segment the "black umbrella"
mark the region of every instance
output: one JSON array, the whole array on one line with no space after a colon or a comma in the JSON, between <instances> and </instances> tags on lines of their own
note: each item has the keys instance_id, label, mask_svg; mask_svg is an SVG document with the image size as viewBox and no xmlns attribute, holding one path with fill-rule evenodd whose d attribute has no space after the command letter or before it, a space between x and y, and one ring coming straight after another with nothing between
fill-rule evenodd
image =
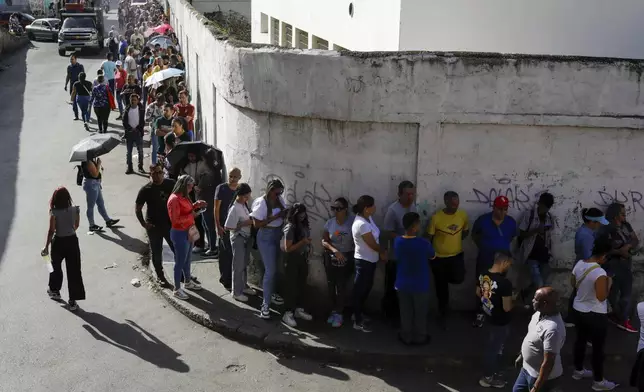
<instances>
[{"instance_id":1,"label":"black umbrella","mask_svg":"<svg viewBox=\"0 0 644 392\"><path fill-rule=\"evenodd\" d=\"M181 161L187 159L188 153L193 153L199 157L203 157L207 150L215 147L200 141L195 141L191 142L182 142L176 145L170 152L166 157L172 167L176 167Z\"/></svg>"}]
</instances>

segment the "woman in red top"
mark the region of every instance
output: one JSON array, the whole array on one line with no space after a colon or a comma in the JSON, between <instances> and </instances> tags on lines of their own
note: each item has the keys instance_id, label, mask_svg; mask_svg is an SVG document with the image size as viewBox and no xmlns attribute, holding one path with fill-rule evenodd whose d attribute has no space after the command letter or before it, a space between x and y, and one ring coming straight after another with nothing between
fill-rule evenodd
<instances>
[{"instance_id":1,"label":"woman in red top","mask_svg":"<svg viewBox=\"0 0 644 392\"><path fill-rule=\"evenodd\" d=\"M193 190L195 182L191 176L187 175L183 175L178 178L172 193L169 198L167 204L168 211L171 222L171 229L170 236L174 246L174 257L175 261L174 272L174 280L175 286L174 295L178 298L183 300L190 299L183 289L196 290L200 290L201 286L190 279L190 268L192 249L195 239L190 237L191 232L198 232L195 226L195 217L199 211L207 206L207 202L200 200L194 203L190 200L189 195ZM183 288L181 288L181 279L183 273L185 283Z\"/></svg>"},{"instance_id":2,"label":"woman in red top","mask_svg":"<svg viewBox=\"0 0 644 392\"><path fill-rule=\"evenodd\" d=\"M195 107L188 102L188 90L183 90L179 92L179 103L175 105L175 112L176 116L185 118L187 124L186 131L190 132L192 131L194 136L194 121Z\"/></svg>"}]
</instances>

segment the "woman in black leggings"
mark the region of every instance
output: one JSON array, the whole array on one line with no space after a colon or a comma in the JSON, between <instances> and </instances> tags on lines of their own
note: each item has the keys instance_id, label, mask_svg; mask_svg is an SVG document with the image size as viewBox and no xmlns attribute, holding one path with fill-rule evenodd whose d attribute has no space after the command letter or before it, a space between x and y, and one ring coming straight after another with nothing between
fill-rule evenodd
<instances>
[{"instance_id":1,"label":"woman in black leggings","mask_svg":"<svg viewBox=\"0 0 644 392\"><path fill-rule=\"evenodd\" d=\"M108 124L109 115L111 111L110 98L109 100L108 87L104 83L104 75L99 75L97 79L98 84L92 88L91 100L97 119L99 133L106 133Z\"/></svg>"},{"instance_id":2,"label":"woman in black leggings","mask_svg":"<svg viewBox=\"0 0 644 392\"><path fill-rule=\"evenodd\" d=\"M605 263L607 254L612 250L611 241L605 236L600 236L595 241L591 257L577 262L572 272L571 282L576 291L573 307L575 312L576 340L574 346L574 363L575 369L572 376L575 380L593 377L594 381L592 389L598 391L606 391L615 389L616 384L605 379L603 373L604 351L608 323L607 310L607 299L612 281L601 266ZM585 369L583 366L587 342L592 342L592 371Z\"/></svg>"}]
</instances>

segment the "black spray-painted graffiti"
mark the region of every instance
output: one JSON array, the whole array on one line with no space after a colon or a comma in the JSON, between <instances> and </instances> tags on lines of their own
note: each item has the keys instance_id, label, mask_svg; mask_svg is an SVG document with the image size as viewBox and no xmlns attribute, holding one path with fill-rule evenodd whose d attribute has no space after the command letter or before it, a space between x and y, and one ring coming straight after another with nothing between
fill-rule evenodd
<instances>
[{"instance_id":1,"label":"black spray-painted graffiti","mask_svg":"<svg viewBox=\"0 0 644 392\"><path fill-rule=\"evenodd\" d=\"M644 211L644 205L642 204L643 196L642 192L631 190L624 191L616 190L610 192L606 190L601 191L597 191L597 196L595 200L595 205L602 207L608 207L610 204L615 202L624 204L630 212L635 213L639 211Z\"/></svg>"},{"instance_id":2,"label":"black spray-painted graffiti","mask_svg":"<svg viewBox=\"0 0 644 392\"><path fill-rule=\"evenodd\" d=\"M504 196L508 198L511 208L521 211L531 209L541 194L547 191L547 189L543 189L536 192L532 191L533 184L521 185L517 184L513 184L511 178L501 178L497 180L498 186L486 190L482 190L475 188L472 189L475 199L466 200L467 203L483 204L491 207L496 197L500 196Z\"/></svg>"},{"instance_id":3,"label":"black spray-painted graffiti","mask_svg":"<svg viewBox=\"0 0 644 392\"><path fill-rule=\"evenodd\" d=\"M360 76L356 78L347 77L345 81L345 87L348 92L359 93L365 87L365 83L362 76Z\"/></svg>"},{"instance_id":4,"label":"black spray-painted graffiti","mask_svg":"<svg viewBox=\"0 0 644 392\"><path fill-rule=\"evenodd\" d=\"M304 173L297 171L294 174L295 180L290 183L286 182L278 174L269 174L264 179L264 183L268 184L271 180L278 179L284 184L286 188L283 196L288 204L291 205L297 202L303 203L307 209L309 220L325 222L333 216L330 207L332 200L332 196L323 184L316 181L307 181Z\"/></svg>"}]
</instances>

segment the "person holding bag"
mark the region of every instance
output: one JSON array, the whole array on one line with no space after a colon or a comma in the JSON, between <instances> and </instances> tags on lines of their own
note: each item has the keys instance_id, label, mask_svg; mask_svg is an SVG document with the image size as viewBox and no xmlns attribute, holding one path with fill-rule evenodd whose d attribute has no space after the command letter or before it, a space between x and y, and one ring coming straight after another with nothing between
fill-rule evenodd
<instances>
[{"instance_id":1,"label":"person holding bag","mask_svg":"<svg viewBox=\"0 0 644 392\"><path fill-rule=\"evenodd\" d=\"M184 289L196 291L201 290L201 286L190 279L190 268L192 249L193 245L199 238L199 233L195 225L195 218L206 205L206 201L200 200L193 203L188 196L195 186L195 181L190 175L182 175L178 179L170 196L167 203L168 213L171 223L170 238L174 245L174 257L175 261L174 272L174 296L180 299L185 300L191 298L185 293ZM182 290L181 286L181 282L182 275L186 279Z\"/></svg>"}]
</instances>

